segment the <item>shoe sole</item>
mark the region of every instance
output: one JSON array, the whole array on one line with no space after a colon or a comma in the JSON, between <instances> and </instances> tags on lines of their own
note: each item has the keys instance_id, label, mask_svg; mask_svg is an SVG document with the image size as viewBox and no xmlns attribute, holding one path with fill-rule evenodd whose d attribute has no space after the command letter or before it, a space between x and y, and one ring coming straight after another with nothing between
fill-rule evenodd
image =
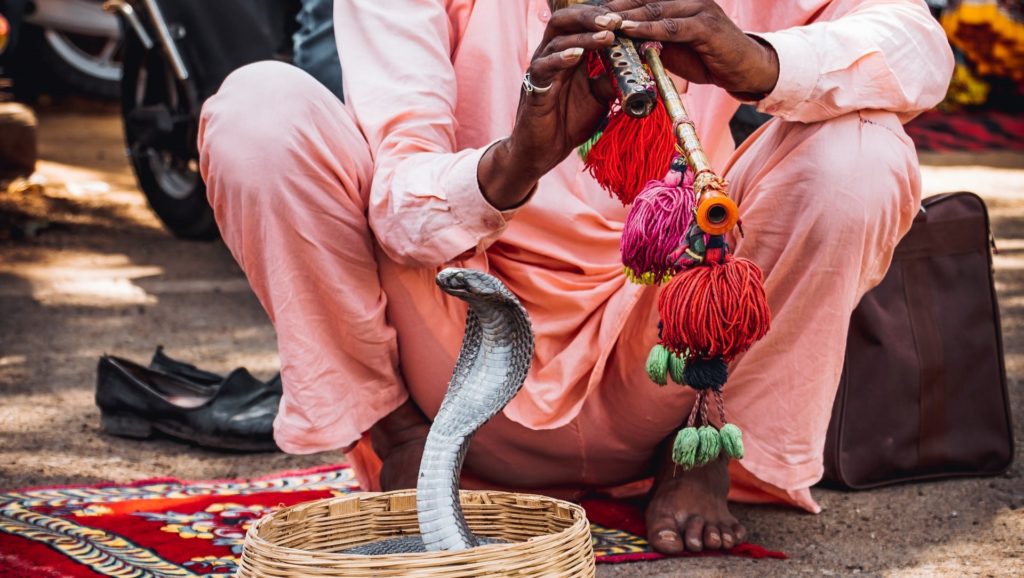
<instances>
[{"instance_id":1,"label":"shoe sole","mask_svg":"<svg viewBox=\"0 0 1024 578\"><path fill-rule=\"evenodd\" d=\"M135 439L147 439L153 437L154 432L158 432L175 439L189 442L205 448L249 452L261 452L280 451L276 444L272 443L233 439L228 439L211 436L197 435L165 422L153 421L133 415L118 414L101 411L101 427L103 431L115 436Z\"/></svg>"}]
</instances>

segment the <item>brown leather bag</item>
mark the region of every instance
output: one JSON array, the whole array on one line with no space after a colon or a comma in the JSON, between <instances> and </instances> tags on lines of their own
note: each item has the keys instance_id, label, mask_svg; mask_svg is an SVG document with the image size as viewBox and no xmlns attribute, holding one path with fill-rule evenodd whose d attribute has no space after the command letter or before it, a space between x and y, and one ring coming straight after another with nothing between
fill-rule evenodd
<instances>
[{"instance_id":1,"label":"brown leather bag","mask_svg":"<svg viewBox=\"0 0 1024 578\"><path fill-rule=\"evenodd\" d=\"M971 193L952 193L924 199L923 210L895 251L893 263L881 284L864 296L852 316L845 363L825 447L825 482L849 489L866 489L900 482L960 476L996 475L1008 469L1014 454L1000 320L992 274L991 237L988 214L982 199Z\"/></svg>"}]
</instances>

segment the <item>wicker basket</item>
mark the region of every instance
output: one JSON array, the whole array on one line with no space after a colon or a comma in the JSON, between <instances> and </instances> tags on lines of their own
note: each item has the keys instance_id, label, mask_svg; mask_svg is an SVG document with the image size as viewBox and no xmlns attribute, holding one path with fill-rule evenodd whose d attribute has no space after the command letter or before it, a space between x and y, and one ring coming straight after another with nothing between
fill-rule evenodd
<instances>
[{"instance_id":1,"label":"wicker basket","mask_svg":"<svg viewBox=\"0 0 1024 578\"><path fill-rule=\"evenodd\" d=\"M511 543L482 546L464 551L370 556L339 554L342 550L384 539L419 533L414 490L396 492L356 494L299 504L265 516L250 526L246 538L237 578L394 577L468 578L495 577L538 577L593 578L596 572L589 524L580 506L546 497L498 492L460 492L467 523L476 535L505 539Z\"/></svg>"}]
</instances>

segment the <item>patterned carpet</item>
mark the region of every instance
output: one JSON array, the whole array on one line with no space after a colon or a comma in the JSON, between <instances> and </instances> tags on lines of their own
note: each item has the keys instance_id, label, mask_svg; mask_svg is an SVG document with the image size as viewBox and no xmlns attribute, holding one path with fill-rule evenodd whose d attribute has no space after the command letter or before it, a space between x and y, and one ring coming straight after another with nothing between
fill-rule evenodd
<instances>
[{"instance_id":1,"label":"patterned carpet","mask_svg":"<svg viewBox=\"0 0 1024 578\"><path fill-rule=\"evenodd\" d=\"M975 152L990 151L1024 151L1024 116L1001 112L957 113L948 114L937 111L928 111L906 125L906 131L916 144L918 150L940 152L963 151Z\"/></svg>"},{"instance_id":2,"label":"patterned carpet","mask_svg":"<svg viewBox=\"0 0 1024 578\"><path fill-rule=\"evenodd\" d=\"M233 574L241 554L244 535L251 522L276 509L301 502L360 491L351 469L341 466L297 472L288 472L254 480L183 482L175 480L149 480L128 485L110 485L40 488L0 493L0 574L6 578L105 577L159 578L172 577L221 577ZM663 558L652 552L645 540L641 505L604 499L583 501L592 525L597 562L610 563ZM786 555L751 544L741 544L727 553L735 556L784 559Z\"/></svg>"}]
</instances>

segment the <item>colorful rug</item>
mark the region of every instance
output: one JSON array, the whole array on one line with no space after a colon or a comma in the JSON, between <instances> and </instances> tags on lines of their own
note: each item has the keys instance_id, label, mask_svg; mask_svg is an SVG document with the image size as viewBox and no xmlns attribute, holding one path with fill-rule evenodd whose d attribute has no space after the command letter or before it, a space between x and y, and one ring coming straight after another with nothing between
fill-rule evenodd
<instances>
[{"instance_id":1,"label":"colorful rug","mask_svg":"<svg viewBox=\"0 0 1024 578\"><path fill-rule=\"evenodd\" d=\"M0 576L7 578L106 577L110 576L140 578L221 577L233 574L241 554L244 535L250 523L269 512L297 503L360 491L350 468L340 466L280 474L253 480L183 482L171 479L149 480L126 485L103 485L42 488L0 493ZM664 558L652 552L644 538L643 517L639 505L618 501L590 500L583 502L591 520L597 562L611 563ZM785 559L785 555L748 543L732 548L727 554L746 557Z\"/></svg>"},{"instance_id":2,"label":"colorful rug","mask_svg":"<svg viewBox=\"0 0 1024 578\"><path fill-rule=\"evenodd\" d=\"M1008 113L990 112L966 113L945 113L933 110L924 113L906 125L906 130L919 150L940 152L963 151L973 152L992 151L1024 151L1024 116Z\"/></svg>"}]
</instances>

